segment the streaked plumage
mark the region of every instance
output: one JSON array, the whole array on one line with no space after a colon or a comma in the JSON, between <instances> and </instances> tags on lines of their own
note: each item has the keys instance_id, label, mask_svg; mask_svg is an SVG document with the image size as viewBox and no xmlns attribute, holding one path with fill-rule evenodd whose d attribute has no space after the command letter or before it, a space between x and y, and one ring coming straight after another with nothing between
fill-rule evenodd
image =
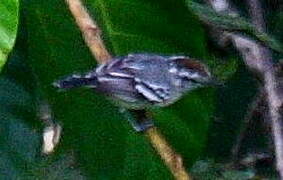
<instances>
[{"instance_id":1,"label":"streaked plumage","mask_svg":"<svg viewBox=\"0 0 283 180\"><path fill-rule=\"evenodd\" d=\"M207 84L211 82L211 76L206 66L195 60L184 56L165 56L150 54L132 54L122 57L118 57L104 64L100 65L95 69L84 75L73 75L54 83L55 87L66 89L84 86L92 88L99 92L111 97L127 108L134 109L142 109L153 106L166 106L171 104L178 100L184 93Z\"/></svg>"}]
</instances>

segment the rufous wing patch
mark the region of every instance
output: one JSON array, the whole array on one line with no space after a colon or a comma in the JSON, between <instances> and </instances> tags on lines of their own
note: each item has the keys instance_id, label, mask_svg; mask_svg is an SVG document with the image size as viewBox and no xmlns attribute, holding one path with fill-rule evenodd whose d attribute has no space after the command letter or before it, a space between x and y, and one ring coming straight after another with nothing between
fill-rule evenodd
<instances>
[{"instance_id":1,"label":"rufous wing patch","mask_svg":"<svg viewBox=\"0 0 283 180\"><path fill-rule=\"evenodd\" d=\"M175 59L176 63L180 65L189 69L193 69L191 70L197 71L201 74L203 74L207 76L209 75L208 72L207 67L199 61L191 58L182 58L178 59Z\"/></svg>"}]
</instances>

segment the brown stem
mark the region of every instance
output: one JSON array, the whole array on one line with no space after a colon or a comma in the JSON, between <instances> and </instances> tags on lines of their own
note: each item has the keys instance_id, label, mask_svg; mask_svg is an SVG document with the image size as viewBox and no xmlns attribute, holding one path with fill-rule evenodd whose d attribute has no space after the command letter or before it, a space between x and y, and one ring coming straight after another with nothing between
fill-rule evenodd
<instances>
[{"instance_id":1,"label":"brown stem","mask_svg":"<svg viewBox=\"0 0 283 180\"><path fill-rule=\"evenodd\" d=\"M149 138L151 142L153 147L154 147L170 170L176 179L181 180L190 180L192 179L187 173L183 165L182 158L180 155L175 152L174 151L166 141L165 139L159 132L156 127L151 127L153 128L149 128L146 132L147 137Z\"/></svg>"},{"instance_id":2,"label":"brown stem","mask_svg":"<svg viewBox=\"0 0 283 180\"><path fill-rule=\"evenodd\" d=\"M280 179L283 179L283 118L280 112L280 108L282 107L283 101L282 101L278 91L278 86L279 82L276 76L276 71L273 64L270 68L268 66L265 72L261 72L264 80L264 86L267 96L267 100L269 108L269 113L273 135L275 149L276 161L276 166L280 176ZM251 18L253 23L259 31L266 32L266 24L264 20L263 10L261 4L259 0L246 0L249 6ZM270 65L272 62L272 57L271 53L269 49L265 47L262 48L263 61L270 61Z\"/></svg>"},{"instance_id":3,"label":"brown stem","mask_svg":"<svg viewBox=\"0 0 283 180\"><path fill-rule=\"evenodd\" d=\"M280 176L280 179L283 179L283 130L282 117L280 113L280 109L282 105L282 101L277 98L280 98L277 92L276 85L276 81L274 73L274 71L269 71L265 73L264 78L265 84L265 88L268 93L267 94L267 98L269 106L269 116L270 116L273 135L274 141L276 160L276 166Z\"/></svg>"},{"instance_id":4,"label":"brown stem","mask_svg":"<svg viewBox=\"0 0 283 180\"><path fill-rule=\"evenodd\" d=\"M250 69L258 74L263 78L264 88L266 92L270 122L271 122L273 137L274 140L277 169L279 173L281 179L283 179L283 139L282 116L280 112L280 107L282 107L283 101L279 94L278 89L278 85L279 83L276 75L271 53L269 49L260 43L246 36L239 34L231 32L224 31L228 38L229 37L236 49L240 52L242 56L244 61L248 67ZM248 0L251 15L253 23L259 31L265 31L265 24L263 20L263 16L261 6L259 0ZM225 12L232 12L230 0L210 0L208 1L217 12L221 13L215 6L220 4L221 7L226 7ZM223 8L221 9L223 12Z\"/></svg>"},{"instance_id":5,"label":"brown stem","mask_svg":"<svg viewBox=\"0 0 283 180\"><path fill-rule=\"evenodd\" d=\"M111 56L105 47L105 46L100 35L100 30L96 23L92 19L82 4L80 0L66 0L66 2L69 7L69 9L75 19L76 23L79 27L81 31L84 38L85 42L94 56L98 63L103 63L111 59Z\"/></svg>"},{"instance_id":6,"label":"brown stem","mask_svg":"<svg viewBox=\"0 0 283 180\"><path fill-rule=\"evenodd\" d=\"M65 0L82 33L85 41L87 45L96 59L99 64L104 63L109 60L111 60L111 56L105 47L100 35L100 30L97 24L91 18L87 11L82 4L80 0ZM167 166L171 171L174 176L177 180L189 180L191 179L183 166L181 156L175 153L175 152L169 145L164 137L158 132L157 128L149 128L144 132L151 142L152 145L156 150L164 161Z\"/></svg>"}]
</instances>

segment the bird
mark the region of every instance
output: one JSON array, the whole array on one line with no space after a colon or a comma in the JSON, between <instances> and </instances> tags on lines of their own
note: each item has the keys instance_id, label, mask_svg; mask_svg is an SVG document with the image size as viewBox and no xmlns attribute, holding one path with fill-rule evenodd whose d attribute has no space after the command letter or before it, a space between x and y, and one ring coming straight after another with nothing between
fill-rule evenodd
<instances>
[{"instance_id":1,"label":"bird","mask_svg":"<svg viewBox=\"0 0 283 180\"><path fill-rule=\"evenodd\" d=\"M53 84L56 88L63 89L69 89L81 87L87 87L93 89L97 92L105 95L121 106L127 109L141 110L156 107L164 107L173 104L185 94L197 88L210 85L214 83L214 79L211 74L206 65L195 59L187 56L178 56L174 55L170 56L155 54L138 53L136 54L129 54L125 56L116 57L111 60L97 66L98 67L84 74L73 74L55 81Z\"/></svg>"}]
</instances>

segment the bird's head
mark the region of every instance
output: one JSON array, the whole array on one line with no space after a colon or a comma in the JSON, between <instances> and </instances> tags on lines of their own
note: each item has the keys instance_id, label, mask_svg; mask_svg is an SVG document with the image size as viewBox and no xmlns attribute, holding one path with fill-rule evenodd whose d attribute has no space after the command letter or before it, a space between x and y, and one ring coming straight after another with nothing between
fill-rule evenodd
<instances>
[{"instance_id":1,"label":"bird's head","mask_svg":"<svg viewBox=\"0 0 283 180\"><path fill-rule=\"evenodd\" d=\"M182 81L182 86L184 86L189 89L193 89L199 87L205 86L216 85L218 84L216 80L211 74L206 65L197 60L188 57L182 56L175 56L169 58L173 63L173 67L168 71L171 71L177 75Z\"/></svg>"}]
</instances>

